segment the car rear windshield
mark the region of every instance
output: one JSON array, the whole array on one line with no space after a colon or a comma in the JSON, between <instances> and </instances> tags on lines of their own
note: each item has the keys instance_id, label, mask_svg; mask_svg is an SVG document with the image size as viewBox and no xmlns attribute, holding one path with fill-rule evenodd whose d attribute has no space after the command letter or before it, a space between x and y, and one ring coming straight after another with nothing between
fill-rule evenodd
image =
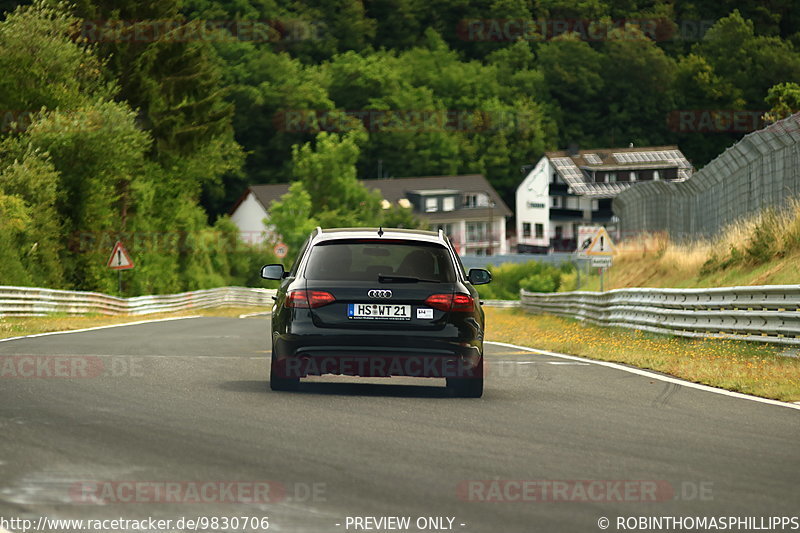
<instances>
[{"instance_id":1,"label":"car rear windshield","mask_svg":"<svg viewBox=\"0 0 800 533\"><path fill-rule=\"evenodd\" d=\"M323 242L313 247L305 271L305 277L310 280L377 281L379 276L391 277L385 281L420 281L454 282L455 276L449 251L443 246L433 243L422 243L402 241L347 240Z\"/></svg>"}]
</instances>

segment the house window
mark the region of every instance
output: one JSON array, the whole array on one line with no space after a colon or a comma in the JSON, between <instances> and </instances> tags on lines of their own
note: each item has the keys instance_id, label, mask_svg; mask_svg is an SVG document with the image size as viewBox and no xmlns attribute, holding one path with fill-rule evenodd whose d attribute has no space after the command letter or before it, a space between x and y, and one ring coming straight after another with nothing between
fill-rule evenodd
<instances>
[{"instance_id":1,"label":"house window","mask_svg":"<svg viewBox=\"0 0 800 533\"><path fill-rule=\"evenodd\" d=\"M445 197L443 200L443 211L453 211L455 208L455 201L454 197Z\"/></svg>"},{"instance_id":2,"label":"house window","mask_svg":"<svg viewBox=\"0 0 800 533\"><path fill-rule=\"evenodd\" d=\"M617 181L617 176L616 172L609 172L607 181L612 183Z\"/></svg>"},{"instance_id":3,"label":"house window","mask_svg":"<svg viewBox=\"0 0 800 533\"><path fill-rule=\"evenodd\" d=\"M477 207L477 195L475 194L468 194L464 196L464 207L468 208L472 208Z\"/></svg>"},{"instance_id":4,"label":"house window","mask_svg":"<svg viewBox=\"0 0 800 533\"><path fill-rule=\"evenodd\" d=\"M558 176L557 172L553 172L552 177L552 183L554 184L558 183Z\"/></svg>"},{"instance_id":5,"label":"house window","mask_svg":"<svg viewBox=\"0 0 800 533\"><path fill-rule=\"evenodd\" d=\"M486 241L487 237L487 222L467 222L466 227L466 233L467 241L472 242L479 242Z\"/></svg>"},{"instance_id":6,"label":"house window","mask_svg":"<svg viewBox=\"0 0 800 533\"><path fill-rule=\"evenodd\" d=\"M530 237L531 235L531 224L529 223L523 223L522 225L522 229L523 237Z\"/></svg>"},{"instance_id":7,"label":"house window","mask_svg":"<svg viewBox=\"0 0 800 533\"><path fill-rule=\"evenodd\" d=\"M555 239L561 240L563 237L563 229L561 225L556 225L554 229L555 235Z\"/></svg>"},{"instance_id":8,"label":"house window","mask_svg":"<svg viewBox=\"0 0 800 533\"><path fill-rule=\"evenodd\" d=\"M425 211L428 212L434 212L438 210L438 202L437 198L433 197L435 198L425 198Z\"/></svg>"},{"instance_id":9,"label":"house window","mask_svg":"<svg viewBox=\"0 0 800 533\"><path fill-rule=\"evenodd\" d=\"M562 199L559 197L552 197L552 207L557 208L559 208L561 203L560 200Z\"/></svg>"},{"instance_id":10,"label":"house window","mask_svg":"<svg viewBox=\"0 0 800 533\"><path fill-rule=\"evenodd\" d=\"M538 223L536 224L535 225L535 238L540 239L544 237L544 225L539 223Z\"/></svg>"}]
</instances>

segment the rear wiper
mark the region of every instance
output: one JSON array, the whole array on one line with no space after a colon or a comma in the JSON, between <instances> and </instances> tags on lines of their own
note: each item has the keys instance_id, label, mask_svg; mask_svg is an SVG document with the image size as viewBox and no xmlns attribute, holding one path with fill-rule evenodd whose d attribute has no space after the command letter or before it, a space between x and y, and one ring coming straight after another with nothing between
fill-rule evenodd
<instances>
[{"instance_id":1,"label":"rear wiper","mask_svg":"<svg viewBox=\"0 0 800 533\"><path fill-rule=\"evenodd\" d=\"M439 281L408 276L394 275L390 275L378 274L378 281L381 283L393 283L391 282L400 283L411 283L422 282L439 283Z\"/></svg>"}]
</instances>

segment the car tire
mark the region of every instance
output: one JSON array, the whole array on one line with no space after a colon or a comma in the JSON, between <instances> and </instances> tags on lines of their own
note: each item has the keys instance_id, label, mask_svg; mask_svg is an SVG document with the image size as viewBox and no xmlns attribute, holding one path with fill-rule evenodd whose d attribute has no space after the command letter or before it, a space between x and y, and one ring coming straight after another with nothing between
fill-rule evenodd
<instances>
[{"instance_id":1,"label":"car tire","mask_svg":"<svg viewBox=\"0 0 800 533\"><path fill-rule=\"evenodd\" d=\"M298 377L277 377L283 372L273 356L271 360L270 377L270 389L274 391L293 391L298 390L300 378Z\"/></svg>"},{"instance_id":2,"label":"car tire","mask_svg":"<svg viewBox=\"0 0 800 533\"><path fill-rule=\"evenodd\" d=\"M447 378L446 383L447 388L457 397L470 398L478 398L482 397L483 391L484 377L476 377L474 378Z\"/></svg>"}]
</instances>

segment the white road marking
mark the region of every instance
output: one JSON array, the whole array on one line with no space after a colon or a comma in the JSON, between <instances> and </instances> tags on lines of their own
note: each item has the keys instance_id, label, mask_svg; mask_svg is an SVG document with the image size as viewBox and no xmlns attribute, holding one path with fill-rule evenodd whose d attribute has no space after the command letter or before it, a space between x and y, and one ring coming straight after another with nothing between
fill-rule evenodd
<instances>
[{"instance_id":1,"label":"white road marking","mask_svg":"<svg viewBox=\"0 0 800 533\"><path fill-rule=\"evenodd\" d=\"M240 319L253 317L262 316L266 316L271 315L271 311L263 311L265 312L260 312L243 314L239 315Z\"/></svg>"},{"instance_id":2,"label":"white road marking","mask_svg":"<svg viewBox=\"0 0 800 533\"><path fill-rule=\"evenodd\" d=\"M800 402L792 403L758 397L699 384L681 379L619 364L603 361L594 360L576 356L532 348L503 342L485 341L487 343L508 348L524 350L539 354L608 367L666 382L726 396L800 410Z\"/></svg>"},{"instance_id":3,"label":"white road marking","mask_svg":"<svg viewBox=\"0 0 800 533\"><path fill-rule=\"evenodd\" d=\"M54 335L62 334L83 332L126 326L169 321L188 319L197 318L201 318L201 315L192 315L194 316L164 318L138 321L85 328L81 329L47 332L22 336L5 338L0 339L1 342Z\"/></svg>"},{"instance_id":4,"label":"white road marking","mask_svg":"<svg viewBox=\"0 0 800 533\"><path fill-rule=\"evenodd\" d=\"M261 356L257 357L242 355L227 355L223 356L215 355L194 355L176 354L172 355L156 354L54 354L49 353L45 354L14 354L8 355L4 354L0 354L0 360L6 357L24 357L33 358L38 357L69 358L87 357L129 359L172 359L185 358L194 360L199 359L219 359L223 360L234 359L243 359L262 360L267 356Z\"/></svg>"},{"instance_id":5,"label":"white road marking","mask_svg":"<svg viewBox=\"0 0 800 533\"><path fill-rule=\"evenodd\" d=\"M517 361L501 360L499 361L492 361L493 364L508 364L529 365L544 364L557 365L580 366L590 366L590 364L581 362L561 361Z\"/></svg>"}]
</instances>

